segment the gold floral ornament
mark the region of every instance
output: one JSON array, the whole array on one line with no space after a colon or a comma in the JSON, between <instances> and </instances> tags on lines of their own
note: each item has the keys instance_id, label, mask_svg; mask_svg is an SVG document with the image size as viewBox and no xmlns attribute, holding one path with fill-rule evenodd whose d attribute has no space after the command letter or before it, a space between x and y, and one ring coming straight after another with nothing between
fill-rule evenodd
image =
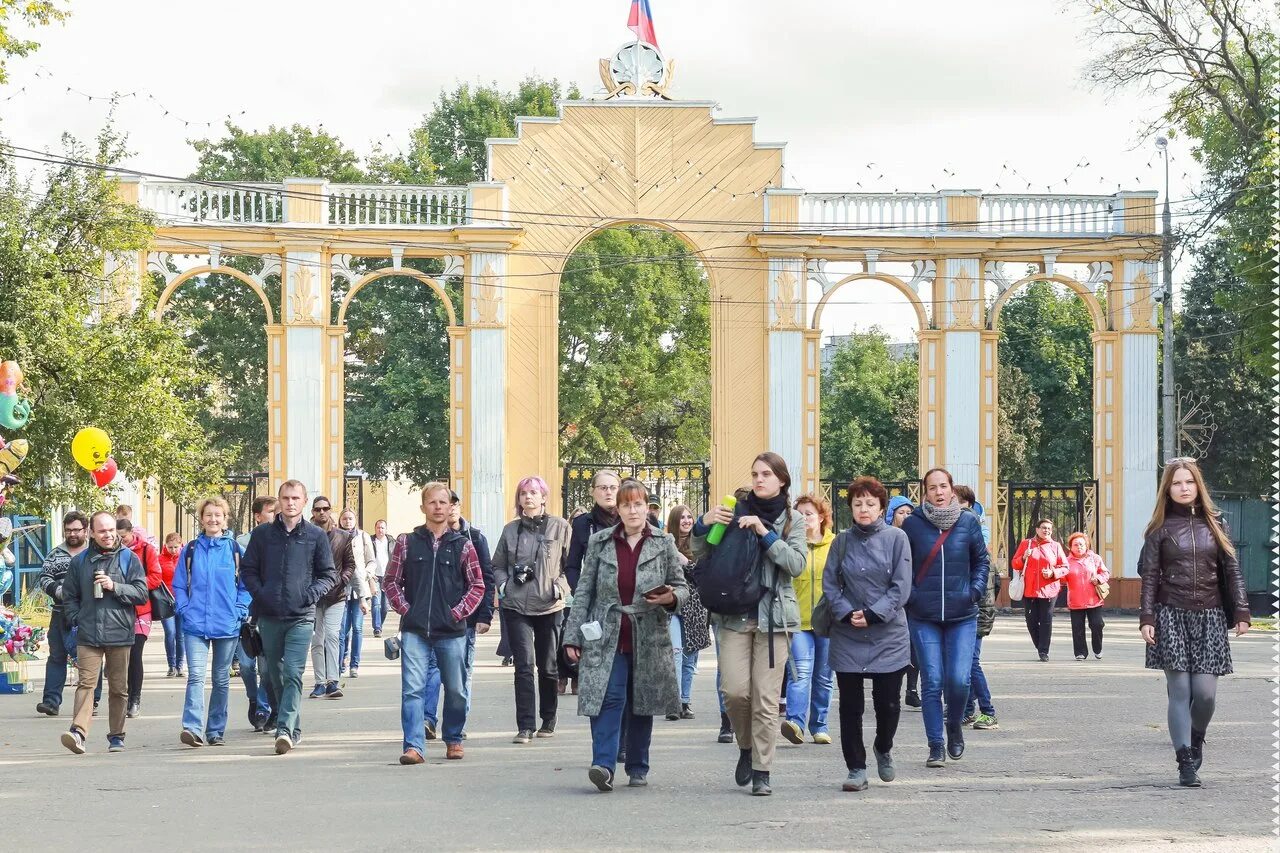
<instances>
[{"instance_id":1,"label":"gold floral ornament","mask_svg":"<svg viewBox=\"0 0 1280 853\"><path fill-rule=\"evenodd\" d=\"M976 313L977 304L975 283L973 278L966 270L962 270L953 280L952 314L955 328L977 328Z\"/></svg>"},{"instance_id":2,"label":"gold floral ornament","mask_svg":"<svg viewBox=\"0 0 1280 853\"><path fill-rule=\"evenodd\" d=\"M306 267L301 267L293 271L291 278L293 282L292 305L292 323L308 323L316 321L316 310L318 298L314 291L313 275L310 269Z\"/></svg>"},{"instance_id":3,"label":"gold floral ornament","mask_svg":"<svg viewBox=\"0 0 1280 853\"><path fill-rule=\"evenodd\" d=\"M1133 296L1130 304L1131 316L1131 326L1135 329L1152 329L1153 298L1151 282L1144 269L1138 273L1133 282Z\"/></svg>"},{"instance_id":4,"label":"gold floral ornament","mask_svg":"<svg viewBox=\"0 0 1280 853\"><path fill-rule=\"evenodd\" d=\"M481 274L477 279L474 286L474 301L476 320L475 325L482 327L495 327L501 325L500 314L502 299L497 282L497 272L492 262L485 265Z\"/></svg>"},{"instance_id":5,"label":"gold floral ornament","mask_svg":"<svg viewBox=\"0 0 1280 853\"><path fill-rule=\"evenodd\" d=\"M800 301L797 277L789 270L784 269L775 278L776 294L773 300L773 305L777 318L773 328L778 329L799 329L798 311Z\"/></svg>"}]
</instances>

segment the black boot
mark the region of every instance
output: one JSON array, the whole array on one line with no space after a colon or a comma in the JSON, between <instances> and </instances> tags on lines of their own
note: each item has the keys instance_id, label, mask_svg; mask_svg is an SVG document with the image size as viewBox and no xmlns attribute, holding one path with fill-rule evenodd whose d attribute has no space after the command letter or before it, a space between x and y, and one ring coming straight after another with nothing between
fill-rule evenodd
<instances>
[{"instance_id":1,"label":"black boot","mask_svg":"<svg viewBox=\"0 0 1280 853\"><path fill-rule=\"evenodd\" d=\"M768 771L752 771L751 777L752 787L751 795L760 796L771 796L770 775Z\"/></svg>"},{"instance_id":2,"label":"black boot","mask_svg":"<svg viewBox=\"0 0 1280 853\"><path fill-rule=\"evenodd\" d=\"M752 759L752 749L740 750L740 756L735 769L735 781L738 786L745 786L751 782L753 778Z\"/></svg>"},{"instance_id":3,"label":"black boot","mask_svg":"<svg viewBox=\"0 0 1280 853\"><path fill-rule=\"evenodd\" d=\"M1186 787L1201 788L1201 782L1196 772L1193 748L1188 746L1176 749L1176 755L1179 772L1179 785Z\"/></svg>"},{"instance_id":4,"label":"black boot","mask_svg":"<svg viewBox=\"0 0 1280 853\"><path fill-rule=\"evenodd\" d=\"M682 703L682 709L680 715L680 719L694 719L695 715L693 711L690 703Z\"/></svg>"},{"instance_id":5,"label":"black boot","mask_svg":"<svg viewBox=\"0 0 1280 853\"><path fill-rule=\"evenodd\" d=\"M1201 768L1203 756L1203 745L1205 741L1205 732L1192 729L1191 736L1191 748L1193 755L1193 767L1197 772Z\"/></svg>"},{"instance_id":6,"label":"black boot","mask_svg":"<svg viewBox=\"0 0 1280 853\"><path fill-rule=\"evenodd\" d=\"M734 739L734 734L731 721L726 713L721 713L721 725L719 734L717 739L719 743L732 743Z\"/></svg>"}]
</instances>

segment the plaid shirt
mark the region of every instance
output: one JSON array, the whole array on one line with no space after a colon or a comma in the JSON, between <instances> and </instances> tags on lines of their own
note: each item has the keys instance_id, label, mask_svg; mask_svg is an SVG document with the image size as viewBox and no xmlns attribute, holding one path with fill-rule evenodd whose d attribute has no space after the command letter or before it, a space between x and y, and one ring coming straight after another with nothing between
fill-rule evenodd
<instances>
[{"instance_id":1,"label":"plaid shirt","mask_svg":"<svg viewBox=\"0 0 1280 853\"><path fill-rule=\"evenodd\" d=\"M460 602L450 609L454 619L460 622L465 620L479 605L484 596L485 586L479 559L473 544L468 536L462 548L460 560L469 589ZM395 546L389 561L384 579L385 590L390 606L402 616L408 613L410 606L405 596L403 566L408 548L408 534L402 534L397 537ZM440 540L427 530L434 551L438 552Z\"/></svg>"}]
</instances>

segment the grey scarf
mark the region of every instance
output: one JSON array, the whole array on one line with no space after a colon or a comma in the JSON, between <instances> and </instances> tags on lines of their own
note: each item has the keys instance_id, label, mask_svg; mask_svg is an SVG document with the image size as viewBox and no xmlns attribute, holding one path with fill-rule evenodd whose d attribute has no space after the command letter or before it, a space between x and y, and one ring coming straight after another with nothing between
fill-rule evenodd
<instances>
[{"instance_id":1,"label":"grey scarf","mask_svg":"<svg viewBox=\"0 0 1280 853\"><path fill-rule=\"evenodd\" d=\"M953 497L951 503L944 507L939 507L927 501L923 502L921 507L926 518L935 526L943 531L949 530L959 519L963 510L957 499Z\"/></svg>"},{"instance_id":2,"label":"grey scarf","mask_svg":"<svg viewBox=\"0 0 1280 853\"><path fill-rule=\"evenodd\" d=\"M876 518L872 523L865 525L855 522L854 527L860 531L865 536L869 536L885 528L886 524L883 515Z\"/></svg>"}]
</instances>

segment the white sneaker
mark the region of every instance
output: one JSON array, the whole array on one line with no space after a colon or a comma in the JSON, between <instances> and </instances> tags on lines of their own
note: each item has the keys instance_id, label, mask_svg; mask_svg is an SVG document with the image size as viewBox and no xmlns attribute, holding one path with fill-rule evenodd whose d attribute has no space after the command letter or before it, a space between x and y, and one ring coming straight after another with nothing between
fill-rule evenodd
<instances>
[{"instance_id":1,"label":"white sneaker","mask_svg":"<svg viewBox=\"0 0 1280 853\"><path fill-rule=\"evenodd\" d=\"M283 755L289 752L293 747L293 741L287 734L279 734L275 740L275 753L278 755Z\"/></svg>"}]
</instances>

